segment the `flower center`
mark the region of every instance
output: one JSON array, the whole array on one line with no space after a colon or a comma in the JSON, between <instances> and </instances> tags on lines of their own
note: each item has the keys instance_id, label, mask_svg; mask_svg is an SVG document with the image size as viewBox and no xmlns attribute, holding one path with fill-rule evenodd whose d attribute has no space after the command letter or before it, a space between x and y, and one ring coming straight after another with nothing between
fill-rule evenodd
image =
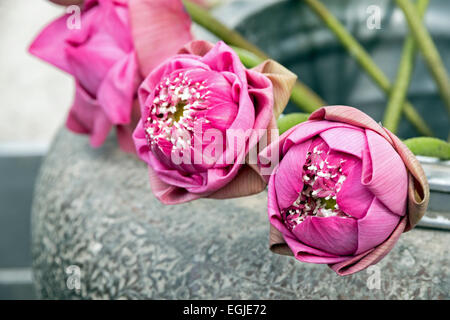
<instances>
[{"instance_id":1,"label":"flower center","mask_svg":"<svg viewBox=\"0 0 450 320\"><path fill-rule=\"evenodd\" d=\"M288 228L292 230L309 216L325 217L336 216L345 218L350 216L344 213L339 207L336 201L338 194L346 178L343 170L346 160L340 157L334 153L330 153L328 146L321 139L317 139L313 143L309 151L306 156L306 161L303 167L303 174L302 178L303 184L303 188L295 202L289 207L283 211L283 217Z\"/></svg>"},{"instance_id":2,"label":"flower center","mask_svg":"<svg viewBox=\"0 0 450 320\"><path fill-rule=\"evenodd\" d=\"M148 116L144 124L146 131L149 145L157 145L161 147L167 147L169 145L173 151L180 151L187 150L191 147L195 121L202 118L207 124L208 120L203 118L209 107L207 99L210 92L206 85L206 81L194 83L189 77L182 73L165 77L155 89L154 99L152 104L148 111Z\"/></svg>"}]
</instances>

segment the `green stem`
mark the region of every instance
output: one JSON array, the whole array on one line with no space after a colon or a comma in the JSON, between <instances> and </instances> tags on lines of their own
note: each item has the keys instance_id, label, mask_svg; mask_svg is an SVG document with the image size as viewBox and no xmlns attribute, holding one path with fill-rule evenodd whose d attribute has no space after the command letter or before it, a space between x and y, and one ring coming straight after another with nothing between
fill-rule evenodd
<instances>
[{"instance_id":1,"label":"green stem","mask_svg":"<svg viewBox=\"0 0 450 320\"><path fill-rule=\"evenodd\" d=\"M434 136L433 132L426 123L423 119L421 115L416 111L411 103L407 101L405 101L403 107L403 112L409 120L415 127L419 133L423 134L425 136Z\"/></svg>"},{"instance_id":2,"label":"green stem","mask_svg":"<svg viewBox=\"0 0 450 320\"><path fill-rule=\"evenodd\" d=\"M253 54L262 61L268 59L270 57L256 46L249 42L237 32L230 29L211 15L209 12L200 6L188 0L182 0L193 21L206 29L230 45L241 48ZM305 85L297 81L294 87L293 93L290 100L297 105L301 109L308 112L311 112L326 104L316 93L315 93Z\"/></svg>"},{"instance_id":3,"label":"green stem","mask_svg":"<svg viewBox=\"0 0 450 320\"><path fill-rule=\"evenodd\" d=\"M337 37L340 42L381 89L387 94L389 94L391 90L391 84L387 76L383 72L375 63L370 56L358 42L332 14L328 10L319 0L301 0L306 3ZM403 107L403 111L409 120L421 134L429 136L433 134L431 130L410 103L405 103Z\"/></svg>"},{"instance_id":4,"label":"green stem","mask_svg":"<svg viewBox=\"0 0 450 320\"><path fill-rule=\"evenodd\" d=\"M302 106L301 109L306 112L311 113L317 110L319 100L321 101L320 97L316 96L311 96L316 94L312 92L306 93L309 89L301 83L297 81L294 85L290 96L291 101L297 105ZM235 46L231 46L239 56L243 64L248 68L254 67L263 62L263 59L248 51L244 49ZM322 101L320 106L326 104Z\"/></svg>"},{"instance_id":5,"label":"green stem","mask_svg":"<svg viewBox=\"0 0 450 320\"><path fill-rule=\"evenodd\" d=\"M300 107L303 111L311 113L321 107L327 104L314 92L308 87L300 81L296 81L293 88L291 93L290 100L295 104Z\"/></svg>"},{"instance_id":6,"label":"green stem","mask_svg":"<svg viewBox=\"0 0 450 320\"><path fill-rule=\"evenodd\" d=\"M311 114L301 113L291 113L280 117L277 121L277 127L278 125L280 135L282 134L294 126L307 120L310 115Z\"/></svg>"},{"instance_id":7,"label":"green stem","mask_svg":"<svg viewBox=\"0 0 450 320\"><path fill-rule=\"evenodd\" d=\"M209 31L213 34L217 36L225 42L232 45L242 48L248 51L253 53L264 60L269 59L268 55L267 55L257 47L248 41L237 32L230 29L211 15L211 13L197 4L187 0L183 0L184 5L190 16L191 16L192 20Z\"/></svg>"},{"instance_id":8,"label":"green stem","mask_svg":"<svg viewBox=\"0 0 450 320\"><path fill-rule=\"evenodd\" d=\"M388 129L396 134L401 117L402 108L406 98L408 88L410 83L412 72L414 68L414 62L416 55L416 44L412 35L409 35L404 43L399 67L397 73L396 79L393 85L382 123ZM418 13L422 19L429 3L429 0L418 0L417 7Z\"/></svg>"},{"instance_id":9,"label":"green stem","mask_svg":"<svg viewBox=\"0 0 450 320\"><path fill-rule=\"evenodd\" d=\"M231 45L232 49L237 53L242 63L248 68L252 68L258 65L264 61L264 60L253 53L246 50L233 45Z\"/></svg>"},{"instance_id":10,"label":"green stem","mask_svg":"<svg viewBox=\"0 0 450 320\"><path fill-rule=\"evenodd\" d=\"M409 149L416 155L420 155L438 158L442 160L450 160L450 143L436 138L426 137L417 137L415 138L408 139L404 141L404 142Z\"/></svg>"},{"instance_id":11,"label":"green stem","mask_svg":"<svg viewBox=\"0 0 450 320\"><path fill-rule=\"evenodd\" d=\"M437 49L429 33L423 23L419 14L412 3L408 0L396 0L397 5L402 9L408 23L411 32L414 37L419 48L431 73L435 80L440 92L441 97L446 105L448 111L450 114L450 82L444 65Z\"/></svg>"}]
</instances>

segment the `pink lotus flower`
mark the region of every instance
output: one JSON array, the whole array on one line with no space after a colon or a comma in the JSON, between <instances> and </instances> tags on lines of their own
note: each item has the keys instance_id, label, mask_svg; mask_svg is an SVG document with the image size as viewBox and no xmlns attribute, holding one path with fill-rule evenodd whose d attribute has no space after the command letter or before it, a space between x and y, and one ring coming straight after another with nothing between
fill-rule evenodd
<instances>
[{"instance_id":1,"label":"pink lotus flower","mask_svg":"<svg viewBox=\"0 0 450 320\"><path fill-rule=\"evenodd\" d=\"M259 129L275 128L274 114L279 114L286 105L295 76L272 61L268 61L253 70L245 69L235 52L223 42L213 45L204 41L194 41L185 46L178 55L164 62L150 73L143 83L139 90L142 118L133 134L138 154L149 166L150 181L153 192L159 200L166 204L174 204L193 200L202 197L225 198L246 195L261 191L265 187L265 183L255 171L245 164L245 159L249 151L261 137ZM230 147L230 134L233 130L250 132L244 143L237 143ZM224 147L205 157L206 151L211 145ZM213 141L205 136L211 131L218 136ZM174 155L187 160L178 162L174 160Z\"/></svg>"},{"instance_id":2,"label":"pink lotus flower","mask_svg":"<svg viewBox=\"0 0 450 320\"><path fill-rule=\"evenodd\" d=\"M191 39L190 28L190 19L179 0L88 0L84 2L80 20L80 29L70 29L67 24L73 14L67 14L54 21L41 32L30 47L30 53L73 75L76 81L76 90L74 102L69 114L66 124L69 129L77 133L89 134L92 147L98 147L104 142L112 127L116 125L119 144L124 151L135 151L131 133L139 118L139 107L135 101L137 97L137 89L142 79L141 74L145 76L151 68L171 55L175 54L180 46ZM58 3L69 4L76 3L76 1L57 1ZM173 41L162 40L162 36L171 37Z\"/></svg>"},{"instance_id":3,"label":"pink lotus flower","mask_svg":"<svg viewBox=\"0 0 450 320\"><path fill-rule=\"evenodd\" d=\"M352 274L376 263L391 250L401 233L413 227L424 214L429 198L428 184L420 164L405 145L393 134L379 125L367 115L354 108L342 106L322 107L312 114L307 122L298 125L285 132L276 143L272 144L259 155L266 160L269 153L279 149L281 160L270 176L268 195L268 210L271 227L271 249L277 253L294 255L299 261L328 264L340 275Z\"/></svg>"}]
</instances>

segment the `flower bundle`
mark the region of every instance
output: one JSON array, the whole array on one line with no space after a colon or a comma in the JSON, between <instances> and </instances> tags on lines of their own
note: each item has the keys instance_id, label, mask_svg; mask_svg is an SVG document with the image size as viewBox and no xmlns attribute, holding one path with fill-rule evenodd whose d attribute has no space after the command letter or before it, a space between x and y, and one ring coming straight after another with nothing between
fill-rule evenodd
<instances>
[{"instance_id":1,"label":"flower bundle","mask_svg":"<svg viewBox=\"0 0 450 320\"><path fill-rule=\"evenodd\" d=\"M279 137L276 121L283 111L296 84L296 76L275 61L267 59L250 69L245 67L235 49L220 41L216 44L193 39L190 31L191 21L180 0L85 0L81 11L82 27L75 31L66 27L67 14L56 20L43 30L30 46L31 53L74 76L76 84L75 98L66 123L71 131L89 135L92 147L99 147L114 126L122 150L135 153L147 164L151 189L156 197L165 204L177 204L201 198L221 199L245 196L261 192L268 186L268 213L270 225L270 249L276 253L292 255L300 261L327 264L340 275L352 274L376 263L391 250L401 233L413 228L425 212L429 197L428 184L420 164L400 139L359 110L344 106L323 107L310 114L308 121L295 125Z\"/></svg>"}]
</instances>

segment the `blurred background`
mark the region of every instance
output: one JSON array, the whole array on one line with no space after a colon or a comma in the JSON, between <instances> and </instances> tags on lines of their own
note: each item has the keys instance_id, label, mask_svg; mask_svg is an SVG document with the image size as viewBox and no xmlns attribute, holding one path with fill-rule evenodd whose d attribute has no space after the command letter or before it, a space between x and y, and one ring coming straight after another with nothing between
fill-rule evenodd
<instances>
[{"instance_id":1,"label":"blurred background","mask_svg":"<svg viewBox=\"0 0 450 320\"><path fill-rule=\"evenodd\" d=\"M63 12L62 8L42 0L0 0L0 96L2 103L0 110L0 245L0 299L35 298L32 286L30 243L30 212L33 187L42 157L46 152L56 130L62 125L71 102L73 86L72 79L67 75L49 65L42 62L28 54L27 48L31 41L42 27Z\"/></svg>"}]
</instances>

